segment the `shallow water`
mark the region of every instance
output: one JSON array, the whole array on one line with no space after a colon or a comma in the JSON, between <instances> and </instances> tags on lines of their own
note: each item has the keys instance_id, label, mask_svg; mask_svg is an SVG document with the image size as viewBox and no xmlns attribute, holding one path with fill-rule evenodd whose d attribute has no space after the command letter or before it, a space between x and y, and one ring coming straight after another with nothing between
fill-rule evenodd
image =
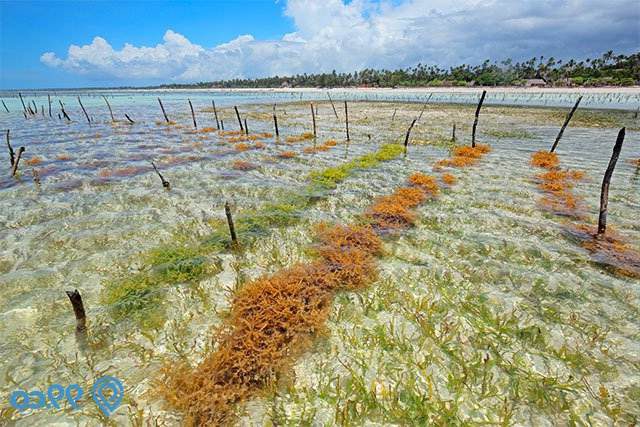
<instances>
[{"instance_id":1,"label":"shallow water","mask_svg":"<svg viewBox=\"0 0 640 427\"><path fill-rule=\"evenodd\" d=\"M13 147L26 146L23 161L39 157L41 162L22 165L20 178L0 177L0 326L0 371L1 421L17 420L19 425L88 424L106 420L88 398L77 411L44 409L18 414L9 410L8 395L17 388L44 390L53 382L86 386L105 372L125 382L125 402L112 418L116 423L133 424L141 418L179 425L179 414L167 412L153 391L157 372L164 363L184 359L197 363L211 344L210 329L221 322L235 289L247 280L308 258L311 225L321 220L352 222L376 196L391 193L413 170L429 173L436 160L449 156L446 145L411 145L408 157L357 172L306 211L298 224L262 235L242 254L223 252L206 255L220 268L196 284L163 288L166 323L149 331L132 322L114 321L100 297L104 285L123 271L132 271L141 264L140 253L178 237L197 238L208 235L211 220L224 219L223 202L231 199L236 213L254 209L303 191L308 174L376 150L380 143L398 141L418 109L416 105L357 103L350 106L352 142L348 145L328 103L319 105L320 141L334 137L340 144L325 152L303 153L312 142L289 144L268 139L264 149L241 152L215 133L193 133L184 95L162 95L167 112L181 127L163 125L155 94L131 97L126 93L109 99L115 111L128 113L137 123L132 126L107 122L101 98L82 101L97 121L86 125L78 108L67 106L74 123L2 113L2 128L10 128ZM419 224L398 238L387 240L387 256L380 261L381 279L361 293L339 295L325 335L295 366L295 374L277 396L248 403L241 423L284 422L405 422L421 418L443 423L448 410L461 420L498 422L504 406L510 408L512 424L563 424L573 419L600 424L640 416L633 402L640 381L639 290L637 281L610 275L568 236L565 229L572 221L543 211L537 202L541 195L533 179L539 171L529 166L530 153L548 148L558 129L557 122L533 122L525 117L529 111L488 109L481 119L479 139L494 149L479 165L457 173L459 184L420 209ZM586 201L586 223L595 224L600 183L618 128L569 127L559 147L561 166L586 171L586 179L573 190ZM637 249L640 241L640 173L628 160L640 158L639 133L630 129L611 185L609 223ZM461 123L459 134L465 142L474 108L429 107L414 135L416 142L447 134L451 120ZM241 113L257 113L248 120L252 132L272 132L271 103L250 105L239 102L267 101L264 95L219 101L227 129L238 128L231 105L238 102ZM75 339L73 315L63 291L75 288L82 292L90 324L90 345L82 347ZM310 131L308 104L283 104L277 108L283 136ZM213 116L200 94L193 94L200 128L213 125ZM260 168L245 173L231 168L232 161L241 159L257 163ZM526 137L492 137L491 129L527 130ZM153 159L173 188L166 192L148 164ZM297 152L297 158L285 160L275 156L284 149ZM488 374L474 364L490 353ZM413 395L430 396L425 404L410 403ZM536 397L535 390L547 388L548 400ZM40 187L31 178L30 169L39 170ZM467 371L468 386L453 381ZM364 392L372 389L376 399L365 399ZM400 110L389 125L394 109Z\"/></svg>"}]
</instances>

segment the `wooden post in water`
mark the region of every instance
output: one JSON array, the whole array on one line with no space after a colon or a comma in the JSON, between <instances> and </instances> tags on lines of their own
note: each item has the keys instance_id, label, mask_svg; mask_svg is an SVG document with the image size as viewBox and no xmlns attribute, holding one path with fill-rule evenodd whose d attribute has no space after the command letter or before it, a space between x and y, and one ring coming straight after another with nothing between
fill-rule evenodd
<instances>
[{"instance_id":1,"label":"wooden post in water","mask_svg":"<svg viewBox=\"0 0 640 427\"><path fill-rule=\"evenodd\" d=\"M452 137L451 141L455 143L456 141L456 125L454 122L452 129Z\"/></svg>"},{"instance_id":2,"label":"wooden post in water","mask_svg":"<svg viewBox=\"0 0 640 427\"><path fill-rule=\"evenodd\" d=\"M64 108L64 106L61 100L59 100L60 107L64 117L69 121L71 121L70 117L69 117Z\"/></svg>"},{"instance_id":3,"label":"wooden post in water","mask_svg":"<svg viewBox=\"0 0 640 427\"><path fill-rule=\"evenodd\" d=\"M405 158L407 156L408 146L410 135L411 131L415 124L417 120L417 118L415 118L410 125L406 133L404 143L404 154Z\"/></svg>"},{"instance_id":4,"label":"wooden post in water","mask_svg":"<svg viewBox=\"0 0 640 427\"><path fill-rule=\"evenodd\" d=\"M8 148L10 160L11 167L12 169L15 161L15 154L13 149L10 143L10 131L11 130L7 129L6 134L6 140Z\"/></svg>"},{"instance_id":5,"label":"wooden post in water","mask_svg":"<svg viewBox=\"0 0 640 427\"><path fill-rule=\"evenodd\" d=\"M224 123L223 119L220 120L221 130L225 131L224 130Z\"/></svg>"},{"instance_id":6,"label":"wooden post in water","mask_svg":"<svg viewBox=\"0 0 640 427\"><path fill-rule=\"evenodd\" d=\"M52 117L51 106L51 99L50 94L47 94L48 100L48 109L50 119Z\"/></svg>"},{"instance_id":7,"label":"wooden post in water","mask_svg":"<svg viewBox=\"0 0 640 427\"><path fill-rule=\"evenodd\" d=\"M159 97L157 98L159 103L164 117L167 124L171 123L170 122L167 115L161 100Z\"/></svg>"},{"instance_id":8,"label":"wooden post in water","mask_svg":"<svg viewBox=\"0 0 640 427\"><path fill-rule=\"evenodd\" d=\"M82 110L84 113L87 120L90 125L91 121L83 105L79 96L77 98Z\"/></svg>"},{"instance_id":9,"label":"wooden post in water","mask_svg":"<svg viewBox=\"0 0 640 427\"><path fill-rule=\"evenodd\" d=\"M127 119L129 122L129 124L134 124L135 122L127 115L129 114L124 113L126 114L124 114Z\"/></svg>"},{"instance_id":10,"label":"wooden post in water","mask_svg":"<svg viewBox=\"0 0 640 427\"><path fill-rule=\"evenodd\" d=\"M472 129L472 146L474 149L476 145L475 142L476 134L476 130L478 122L480 110L484 101L486 94L486 90L483 90L482 94L477 107L475 114L475 116Z\"/></svg>"},{"instance_id":11,"label":"wooden post in water","mask_svg":"<svg viewBox=\"0 0 640 427\"><path fill-rule=\"evenodd\" d=\"M5 103L3 99L2 102L2 104L8 114L10 112Z\"/></svg>"},{"instance_id":12,"label":"wooden post in water","mask_svg":"<svg viewBox=\"0 0 640 427\"><path fill-rule=\"evenodd\" d=\"M229 229L232 242L233 246L237 246L238 243L233 220L231 211L230 206L228 201L226 201L225 204L225 212Z\"/></svg>"},{"instance_id":13,"label":"wooden post in water","mask_svg":"<svg viewBox=\"0 0 640 427\"><path fill-rule=\"evenodd\" d=\"M220 130L220 125L217 113L217 110L215 105L215 101L213 100L212 99L212 104L215 118L216 122L216 129Z\"/></svg>"},{"instance_id":14,"label":"wooden post in water","mask_svg":"<svg viewBox=\"0 0 640 427\"><path fill-rule=\"evenodd\" d=\"M335 106L330 96L329 92L327 92L328 97L330 101L334 114L337 120L339 120Z\"/></svg>"},{"instance_id":15,"label":"wooden post in water","mask_svg":"<svg viewBox=\"0 0 640 427\"><path fill-rule=\"evenodd\" d=\"M76 320L76 332L82 333L86 332L86 315L83 303L82 298L78 290L77 289L73 291L65 291L72 305L74 313Z\"/></svg>"},{"instance_id":16,"label":"wooden post in water","mask_svg":"<svg viewBox=\"0 0 640 427\"><path fill-rule=\"evenodd\" d=\"M316 121L313 103L310 103L311 113L312 117L313 131L314 138L318 137L317 136L316 127Z\"/></svg>"},{"instance_id":17,"label":"wooden post in water","mask_svg":"<svg viewBox=\"0 0 640 427\"><path fill-rule=\"evenodd\" d=\"M347 141L350 141L349 129L348 110L347 106L347 102L345 99L344 104L345 115L346 131L346 137Z\"/></svg>"},{"instance_id":18,"label":"wooden post in water","mask_svg":"<svg viewBox=\"0 0 640 427\"><path fill-rule=\"evenodd\" d=\"M571 119L578 107L581 101L582 97L583 96L580 96L573 107L570 111L565 120L559 132L551 149L550 148L550 153L553 153L557 147L558 144L563 135L564 132Z\"/></svg>"},{"instance_id":19,"label":"wooden post in water","mask_svg":"<svg viewBox=\"0 0 640 427\"><path fill-rule=\"evenodd\" d=\"M109 110L112 122L116 122L115 121L113 114L112 109L107 99L103 94L102 96Z\"/></svg>"},{"instance_id":20,"label":"wooden post in water","mask_svg":"<svg viewBox=\"0 0 640 427\"><path fill-rule=\"evenodd\" d=\"M193 107L191 102L189 98L188 101L190 108L193 122L194 126L194 127L197 131L197 124Z\"/></svg>"},{"instance_id":21,"label":"wooden post in water","mask_svg":"<svg viewBox=\"0 0 640 427\"><path fill-rule=\"evenodd\" d=\"M26 113L27 111L27 109L25 105L24 101L20 92L18 94L23 107L23 109Z\"/></svg>"},{"instance_id":22,"label":"wooden post in water","mask_svg":"<svg viewBox=\"0 0 640 427\"><path fill-rule=\"evenodd\" d=\"M162 184L163 187L168 190L170 189L170 183L163 178L165 177L162 176L153 161L151 163L155 171L161 180Z\"/></svg>"},{"instance_id":23,"label":"wooden post in water","mask_svg":"<svg viewBox=\"0 0 640 427\"><path fill-rule=\"evenodd\" d=\"M241 118L240 117L239 110L238 112L237 106L234 106L234 108L237 118L239 125L241 131L244 132L244 129Z\"/></svg>"},{"instance_id":24,"label":"wooden post in water","mask_svg":"<svg viewBox=\"0 0 640 427\"><path fill-rule=\"evenodd\" d=\"M608 204L608 196L610 181L620 153L625 136L625 129L624 127L619 131L610 161L604 175L601 191L600 206L597 236L606 233L606 227Z\"/></svg>"},{"instance_id":25,"label":"wooden post in water","mask_svg":"<svg viewBox=\"0 0 640 427\"><path fill-rule=\"evenodd\" d=\"M25 148L24 147L20 147L18 151L18 153L15 160L13 164L12 172L12 176L14 176L16 175L19 164L22 154L25 150Z\"/></svg>"},{"instance_id":26,"label":"wooden post in water","mask_svg":"<svg viewBox=\"0 0 640 427\"><path fill-rule=\"evenodd\" d=\"M398 108L394 109L394 111L392 115L391 122L392 125L393 123L396 115L397 109Z\"/></svg>"},{"instance_id":27,"label":"wooden post in water","mask_svg":"<svg viewBox=\"0 0 640 427\"><path fill-rule=\"evenodd\" d=\"M273 116L275 131L276 137L279 137L279 131L277 118L276 111L276 106L274 103L273 108Z\"/></svg>"}]
</instances>

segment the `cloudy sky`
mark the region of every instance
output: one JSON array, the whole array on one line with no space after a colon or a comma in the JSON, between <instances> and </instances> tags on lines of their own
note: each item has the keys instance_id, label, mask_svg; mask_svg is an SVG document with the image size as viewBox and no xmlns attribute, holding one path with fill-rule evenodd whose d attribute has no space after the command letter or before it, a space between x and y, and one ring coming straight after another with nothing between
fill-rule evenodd
<instances>
[{"instance_id":1,"label":"cloudy sky","mask_svg":"<svg viewBox=\"0 0 640 427\"><path fill-rule=\"evenodd\" d=\"M331 71L352 71L367 67L398 68L423 63L445 66L511 58L518 60L541 55L559 58L582 58L598 56L610 48L622 54L640 50L640 3L636 0L401 0L385 1L301 0L252 2L231 1L223 2L0 2L1 21L0 84L1 88L121 85L140 85Z\"/></svg>"}]
</instances>

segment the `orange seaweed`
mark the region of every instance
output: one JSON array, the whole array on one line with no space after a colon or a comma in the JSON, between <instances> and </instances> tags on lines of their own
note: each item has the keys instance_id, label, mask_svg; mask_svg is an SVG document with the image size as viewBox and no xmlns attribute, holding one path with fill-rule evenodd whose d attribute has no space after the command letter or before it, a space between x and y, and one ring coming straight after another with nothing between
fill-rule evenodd
<instances>
[{"instance_id":1,"label":"orange seaweed","mask_svg":"<svg viewBox=\"0 0 640 427\"><path fill-rule=\"evenodd\" d=\"M446 173L442 174L442 180L445 184L449 185L453 185L456 183L456 179L454 175L450 173Z\"/></svg>"},{"instance_id":2,"label":"orange seaweed","mask_svg":"<svg viewBox=\"0 0 640 427\"><path fill-rule=\"evenodd\" d=\"M257 165L247 161L237 160L233 162L232 167L233 169L238 170L247 171L252 170L257 168Z\"/></svg>"},{"instance_id":3,"label":"orange seaweed","mask_svg":"<svg viewBox=\"0 0 640 427\"><path fill-rule=\"evenodd\" d=\"M41 163L42 163L42 158L38 156L35 156L25 160L25 164L31 166L37 165Z\"/></svg>"},{"instance_id":4,"label":"orange seaweed","mask_svg":"<svg viewBox=\"0 0 640 427\"><path fill-rule=\"evenodd\" d=\"M544 151L538 151L532 155L531 164L534 166L548 169L552 169L558 167L559 163L559 159L557 154Z\"/></svg>"},{"instance_id":5,"label":"orange seaweed","mask_svg":"<svg viewBox=\"0 0 640 427\"><path fill-rule=\"evenodd\" d=\"M292 151L284 151L282 152L281 152L277 155L279 158L286 159L290 159L296 157L296 153Z\"/></svg>"}]
</instances>

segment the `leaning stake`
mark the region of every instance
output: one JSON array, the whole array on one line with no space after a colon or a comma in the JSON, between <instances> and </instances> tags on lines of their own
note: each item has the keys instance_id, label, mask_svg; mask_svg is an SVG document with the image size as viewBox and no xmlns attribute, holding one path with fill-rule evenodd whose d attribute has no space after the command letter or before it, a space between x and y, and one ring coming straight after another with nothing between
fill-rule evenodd
<instances>
[{"instance_id":1,"label":"leaning stake","mask_svg":"<svg viewBox=\"0 0 640 427\"><path fill-rule=\"evenodd\" d=\"M10 131L11 130L7 129L6 134L6 140L8 148L10 159L10 163L12 168L13 167L15 160L15 154L13 149L10 143Z\"/></svg>"},{"instance_id":2,"label":"leaning stake","mask_svg":"<svg viewBox=\"0 0 640 427\"><path fill-rule=\"evenodd\" d=\"M346 132L346 137L347 141L350 141L349 130L348 110L347 106L347 102L345 99L344 104L345 114Z\"/></svg>"},{"instance_id":3,"label":"leaning stake","mask_svg":"<svg viewBox=\"0 0 640 427\"><path fill-rule=\"evenodd\" d=\"M310 103L311 113L312 117L313 131L314 138L317 137L316 128L316 122L314 108L313 103Z\"/></svg>"},{"instance_id":4,"label":"leaning stake","mask_svg":"<svg viewBox=\"0 0 640 427\"><path fill-rule=\"evenodd\" d=\"M218 130L220 129L220 125L217 113L217 110L215 105L215 101L212 100L212 104L215 118L216 122L216 127Z\"/></svg>"},{"instance_id":5,"label":"leaning stake","mask_svg":"<svg viewBox=\"0 0 640 427\"><path fill-rule=\"evenodd\" d=\"M27 111L27 109L25 105L24 101L20 92L18 94L23 107L23 109L26 113Z\"/></svg>"},{"instance_id":6,"label":"leaning stake","mask_svg":"<svg viewBox=\"0 0 640 427\"><path fill-rule=\"evenodd\" d=\"M235 247L238 243L234 225L231 210L228 201L226 201L225 204L225 212L231 237L232 243Z\"/></svg>"},{"instance_id":7,"label":"leaning stake","mask_svg":"<svg viewBox=\"0 0 640 427\"><path fill-rule=\"evenodd\" d=\"M472 147L475 148L476 144L475 145L476 129L477 127L480 110L484 101L486 94L486 90L483 90L481 97L476 110L475 115L474 121L472 129Z\"/></svg>"},{"instance_id":8,"label":"leaning stake","mask_svg":"<svg viewBox=\"0 0 640 427\"><path fill-rule=\"evenodd\" d=\"M330 101L334 114L337 120L338 118L339 120L335 106L330 96L329 92L327 92L327 95Z\"/></svg>"},{"instance_id":9,"label":"leaning stake","mask_svg":"<svg viewBox=\"0 0 640 427\"><path fill-rule=\"evenodd\" d=\"M415 118L410 125L406 133L404 144L404 154L405 158L407 154L408 145L411 131L415 124L417 120L417 118Z\"/></svg>"},{"instance_id":10,"label":"leaning stake","mask_svg":"<svg viewBox=\"0 0 640 427\"><path fill-rule=\"evenodd\" d=\"M102 96L109 110L112 122L116 122L115 121L113 114L112 109L106 97L104 95Z\"/></svg>"},{"instance_id":11,"label":"leaning stake","mask_svg":"<svg viewBox=\"0 0 640 427\"><path fill-rule=\"evenodd\" d=\"M77 289L73 291L65 291L72 305L74 312L76 320L76 332L86 332L86 315L83 303L82 298L78 290Z\"/></svg>"},{"instance_id":12,"label":"leaning stake","mask_svg":"<svg viewBox=\"0 0 640 427\"><path fill-rule=\"evenodd\" d=\"M12 172L12 176L15 176L16 173L18 168L22 153L26 150L25 149L24 147L20 147L16 158L13 164Z\"/></svg>"},{"instance_id":13,"label":"leaning stake","mask_svg":"<svg viewBox=\"0 0 640 427\"><path fill-rule=\"evenodd\" d=\"M578 107L580 102L581 102L582 96L580 96L571 110L567 116L562 126L550 151L552 153L554 152L560 140L561 139L565 129L569 123L571 119Z\"/></svg>"},{"instance_id":14,"label":"leaning stake","mask_svg":"<svg viewBox=\"0 0 640 427\"><path fill-rule=\"evenodd\" d=\"M608 202L608 196L610 181L618 159L621 150L625 135L625 128L623 127L619 132L617 138L609 164L605 172L602 184L600 202L600 208L597 235L604 234L606 230L606 226Z\"/></svg>"},{"instance_id":15,"label":"leaning stake","mask_svg":"<svg viewBox=\"0 0 640 427\"><path fill-rule=\"evenodd\" d=\"M165 110L160 98L159 97L157 98L159 103L164 117L167 124L171 123L170 122L168 118Z\"/></svg>"},{"instance_id":16,"label":"leaning stake","mask_svg":"<svg viewBox=\"0 0 640 427\"><path fill-rule=\"evenodd\" d=\"M188 101L190 108L193 121L194 127L197 131L197 124L195 116L193 107L191 102L189 98Z\"/></svg>"},{"instance_id":17,"label":"leaning stake","mask_svg":"<svg viewBox=\"0 0 640 427\"><path fill-rule=\"evenodd\" d=\"M91 123L91 121L83 105L79 96L77 98L80 105L82 109L89 124Z\"/></svg>"},{"instance_id":18,"label":"leaning stake","mask_svg":"<svg viewBox=\"0 0 640 427\"><path fill-rule=\"evenodd\" d=\"M239 125L241 131L244 131L244 128L240 117L239 112L236 105L234 108L237 118Z\"/></svg>"},{"instance_id":19,"label":"leaning stake","mask_svg":"<svg viewBox=\"0 0 640 427\"><path fill-rule=\"evenodd\" d=\"M6 105L4 101L5 100L2 100L2 104L5 109L8 114L9 112L9 110Z\"/></svg>"},{"instance_id":20,"label":"leaning stake","mask_svg":"<svg viewBox=\"0 0 640 427\"><path fill-rule=\"evenodd\" d=\"M162 176L153 161L151 163L155 171L161 180L162 184L162 186L166 189L170 189L170 183L163 178L165 177Z\"/></svg>"},{"instance_id":21,"label":"leaning stake","mask_svg":"<svg viewBox=\"0 0 640 427\"><path fill-rule=\"evenodd\" d=\"M276 137L279 137L278 120L277 122L276 107L274 103L273 108L273 116L275 131Z\"/></svg>"}]
</instances>

